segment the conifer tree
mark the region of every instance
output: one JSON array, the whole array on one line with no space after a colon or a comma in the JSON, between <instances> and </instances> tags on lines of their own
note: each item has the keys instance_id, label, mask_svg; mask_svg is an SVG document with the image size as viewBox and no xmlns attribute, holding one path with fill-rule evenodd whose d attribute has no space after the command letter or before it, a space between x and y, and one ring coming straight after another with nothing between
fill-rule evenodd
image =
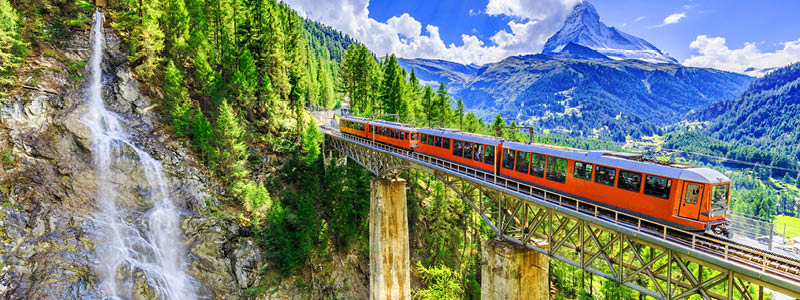
<instances>
[{"instance_id":1,"label":"conifer tree","mask_svg":"<svg viewBox=\"0 0 800 300\"><path fill-rule=\"evenodd\" d=\"M464 110L465 110L464 104L461 98L459 98L457 103L457 107L455 112L459 119L459 129L463 129Z\"/></svg>"},{"instance_id":2,"label":"conifer tree","mask_svg":"<svg viewBox=\"0 0 800 300\"><path fill-rule=\"evenodd\" d=\"M183 77L180 71L175 66L171 59L164 70L164 85L163 89L169 115L178 136L188 136L191 123L191 101L189 98L188 93L183 85Z\"/></svg>"},{"instance_id":3,"label":"conifer tree","mask_svg":"<svg viewBox=\"0 0 800 300\"><path fill-rule=\"evenodd\" d=\"M425 119L429 127L433 122L438 119L438 111L435 107L434 98L434 94L433 89L429 86L425 86L423 90L422 103L423 107L425 111Z\"/></svg>"},{"instance_id":4,"label":"conifer tree","mask_svg":"<svg viewBox=\"0 0 800 300\"><path fill-rule=\"evenodd\" d=\"M443 81L441 81L437 91L434 102L434 108L432 108L436 110L437 117L436 121L440 122L442 126L446 126L450 123L451 119L450 115L452 108L452 101L448 91Z\"/></svg>"},{"instance_id":5,"label":"conifer tree","mask_svg":"<svg viewBox=\"0 0 800 300\"><path fill-rule=\"evenodd\" d=\"M247 151L247 147L242 141L243 132L233 108L228 104L226 100L223 100L219 107L215 131L215 135L217 146L218 167L217 168L218 174L228 186L232 186L232 184L247 177L250 171L246 168Z\"/></svg>"},{"instance_id":6,"label":"conifer tree","mask_svg":"<svg viewBox=\"0 0 800 300\"><path fill-rule=\"evenodd\" d=\"M10 73L24 61L24 56L27 51L27 47L20 36L19 17L14 9L10 4L8 0L0 0L0 84L4 84L11 83L11 78Z\"/></svg>"},{"instance_id":7,"label":"conifer tree","mask_svg":"<svg viewBox=\"0 0 800 300\"><path fill-rule=\"evenodd\" d=\"M405 83L405 77L402 72L402 69L399 65L396 56L392 54L386 60L383 67L383 79L380 91L380 98L386 113L397 114L404 119L408 117L406 100L403 96L403 91Z\"/></svg>"}]
</instances>

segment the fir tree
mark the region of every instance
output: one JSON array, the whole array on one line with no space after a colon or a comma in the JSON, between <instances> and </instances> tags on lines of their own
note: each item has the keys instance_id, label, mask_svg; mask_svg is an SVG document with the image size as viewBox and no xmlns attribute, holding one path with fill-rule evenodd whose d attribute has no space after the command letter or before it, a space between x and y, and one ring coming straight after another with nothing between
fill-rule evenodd
<instances>
[{"instance_id":1,"label":"fir tree","mask_svg":"<svg viewBox=\"0 0 800 300\"><path fill-rule=\"evenodd\" d=\"M238 119L231 106L224 99L219 107L215 131L215 135L217 146L217 154L218 162L217 173L228 186L247 177L250 171L246 168L247 160L247 147L242 141L243 131L239 123Z\"/></svg>"},{"instance_id":2,"label":"fir tree","mask_svg":"<svg viewBox=\"0 0 800 300\"><path fill-rule=\"evenodd\" d=\"M464 104L461 98L459 98L457 103L457 107L455 112L459 119L459 129L463 129L464 110L465 110Z\"/></svg>"}]
</instances>

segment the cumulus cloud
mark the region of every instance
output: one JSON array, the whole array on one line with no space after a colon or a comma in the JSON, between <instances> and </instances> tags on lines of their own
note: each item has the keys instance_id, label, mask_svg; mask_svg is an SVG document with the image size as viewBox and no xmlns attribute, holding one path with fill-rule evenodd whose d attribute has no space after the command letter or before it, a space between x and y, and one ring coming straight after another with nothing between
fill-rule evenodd
<instances>
[{"instance_id":1,"label":"cumulus cloud","mask_svg":"<svg viewBox=\"0 0 800 300\"><path fill-rule=\"evenodd\" d=\"M486 42L471 34L462 34L460 43L445 44L439 34L439 28L433 24L424 25L407 13L394 17L382 22L369 17L369 0L284 0L288 5L304 16L334 27L354 37L380 56L393 53L401 57L416 58L439 58L464 63L474 63L481 64L498 61L508 56L522 54L540 52L547 38L556 32L572 9L581 0L490 0L484 11L487 15L494 16L504 15L513 18L507 23L508 28L495 33ZM479 14L481 10L470 10L469 15Z\"/></svg>"},{"instance_id":2,"label":"cumulus cloud","mask_svg":"<svg viewBox=\"0 0 800 300\"><path fill-rule=\"evenodd\" d=\"M779 49L774 52L763 52L757 47L755 43L745 43L744 47L737 49L730 49L726 44L726 39L721 37L709 37L705 35L699 35L690 45L691 48L697 49L700 55L689 57L683 64L689 66L706 67L748 74L752 76L763 76L765 72L774 68L784 66L800 60L800 38L794 41L790 41L782 43L783 48Z\"/></svg>"},{"instance_id":3,"label":"cumulus cloud","mask_svg":"<svg viewBox=\"0 0 800 300\"><path fill-rule=\"evenodd\" d=\"M675 13L666 17L661 25L662 26L670 24L674 24L680 22L681 20L682 19L686 17L686 13Z\"/></svg>"}]
</instances>

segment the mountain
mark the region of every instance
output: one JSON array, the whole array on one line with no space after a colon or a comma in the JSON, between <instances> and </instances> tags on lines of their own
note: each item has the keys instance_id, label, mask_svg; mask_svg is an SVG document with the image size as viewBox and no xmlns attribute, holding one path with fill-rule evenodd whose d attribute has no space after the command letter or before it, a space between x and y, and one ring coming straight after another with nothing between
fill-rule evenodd
<instances>
[{"instance_id":1,"label":"mountain","mask_svg":"<svg viewBox=\"0 0 800 300\"><path fill-rule=\"evenodd\" d=\"M451 92L455 92L459 91L463 88L464 84L472 80L479 70L479 66L473 64L467 65L449 61L436 59L414 59L398 58L398 63L410 73L413 68L421 83L434 86L438 86L439 82L444 82Z\"/></svg>"},{"instance_id":2,"label":"mountain","mask_svg":"<svg viewBox=\"0 0 800 300\"><path fill-rule=\"evenodd\" d=\"M542 54L552 54L561 52L571 43L583 46L592 49L609 58L617 60L634 59L657 63L667 63L678 64L678 61L660 50L645 40L620 31L613 27L609 27L602 23L596 10L589 2L584 0L576 5L560 30L548 39L543 49Z\"/></svg>"},{"instance_id":3,"label":"mountain","mask_svg":"<svg viewBox=\"0 0 800 300\"><path fill-rule=\"evenodd\" d=\"M662 127L680 120L690 111L699 110L720 100L734 99L744 91L753 79L745 75L711 69L687 67L673 64L655 64L637 60L607 61L570 59L551 55L539 55L512 56L499 62L485 65L467 82L460 82L461 88L451 91L453 97L462 97L467 108L487 120L499 113L509 122L513 119L519 123L533 124L543 129L554 129L576 136L594 136L613 137L621 142L626 135L636 137L658 133ZM432 65L431 69L447 69Z\"/></svg>"},{"instance_id":4,"label":"mountain","mask_svg":"<svg viewBox=\"0 0 800 300\"><path fill-rule=\"evenodd\" d=\"M707 133L724 141L754 146L763 149L772 149L793 155L795 159L800 160L800 146L797 142L800 138L800 62L778 69L754 81L738 98L712 106L698 113L701 119L710 120Z\"/></svg>"}]
</instances>

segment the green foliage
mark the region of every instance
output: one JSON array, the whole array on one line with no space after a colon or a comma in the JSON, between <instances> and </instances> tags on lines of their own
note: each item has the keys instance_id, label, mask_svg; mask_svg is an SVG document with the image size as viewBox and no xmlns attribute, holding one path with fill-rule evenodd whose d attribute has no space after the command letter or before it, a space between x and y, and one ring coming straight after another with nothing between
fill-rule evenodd
<instances>
[{"instance_id":1,"label":"green foliage","mask_svg":"<svg viewBox=\"0 0 800 300\"><path fill-rule=\"evenodd\" d=\"M305 153L302 158L306 163L307 165L311 166L320 159L321 147L322 142L324 137L316 125L313 120L310 120L308 125L303 135L302 141L302 145Z\"/></svg>"},{"instance_id":2,"label":"green foliage","mask_svg":"<svg viewBox=\"0 0 800 300\"><path fill-rule=\"evenodd\" d=\"M776 70L753 82L747 90L736 100L723 102L708 108L704 113L706 118L710 118L711 122L707 132L712 136L721 140L738 144L751 145L760 149L772 149L777 152L789 154L792 158L790 162L800 160L800 147L797 142L800 137L800 119L796 117L800 112L800 63L793 64Z\"/></svg>"},{"instance_id":3,"label":"green foliage","mask_svg":"<svg viewBox=\"0 0 800 300\"><path fill-rule=\"evenodd\" d=\"M248 176L249 171L246 167L248 152L246 144L242 140L243 131L240 125L237 117L230 105L224 99L222 103L219 107L215 132L215 140L218 146L216 156L218 164L217 170L217 175L221 178L226 185L231 186L236 182L242 180Z\"/></svg>"},{"instance_id":4,"label":"green foliage","mask_svg":"<svg viewBox=\"0 0 800 300\"><path fill-rule=\"evenodd\" d=\"M423 266L419 261L416 266L421 280L425 288L415 291L412 298L416 300L451 300L462 299L463 295L463 290L452 271L447 267L443 266L439 266L427 268Z\"/></svg>"},{"instance_id":5,"label":"green foliage","mask_svg":"<svg viewBox=\"0 0 800 300\"><path fill-rule=\"evenodd\" d=\"M796 169L800 168L789 156L775 152L770 152L759 149L751 145L740 145L724 142L696 131L688 131L684 132L673 132L665 135L663 148L674 149L703 154L756 164L792 169ZM720 162L729 167L752 168L752 165L739 163L734 161L724 160ZM778 169L774 169L763 177L773 176L777 177L784 176L789 173ZM718 160L717 158L692 155L692 158L704 162L710 162Z\"/></svg>"},{"instance_id":6,"label":"green foliage","mask_svg":"<svg viewBox=\"0 0 800 300\"><path fill-rule=\"evenodd\" d=\"M14 81L12 72L24 61L24 57L27 52L27 44L22 40L20 22L19 16L16 11L10 4L8 0L0 0L0 85L9 84Z\"/></svg>"},{"instance_id":7,"label":"green foliage","mask_svg":"<svg viewBox=\"0 0 800 300\"><path fill-rule=\"evenodd\" d=\"M252 214L255 220L259 220L266 216L266 212L272 205L272 200L268 192L262 183L256 183L251 180L241 180L233 184L233 193L238 197L246 210Z\"/></svg>"},{"instance_id":8,"label":"green foliage","mask_svg":"<svg viewBox=\"0 0 800 300\"><path fill-rule=\"evenodd\" d=\"M380 70L378 65L370 51L364 45L356 43L349 46L342 60L340 75L342 82L344 93L349 97L351 109L357 114L366 115L371 115L376 109L376 100L378 93L380 87L375 84L380 82Z\"/></svg>"},{"instance_id":9,"label":"green foliage","mask_svg":"<svg viewBox=\"0 0 800 300\"><path fill-rule=\"evenodd\" d=\"M178 136L189 136L192 125L192 104L187 91L184 86L183 77L180 70L175 67L174 62L170 60L165 70L163 92L164 90L164 100L173 126Z\"/></svg>"}]
</instances>

